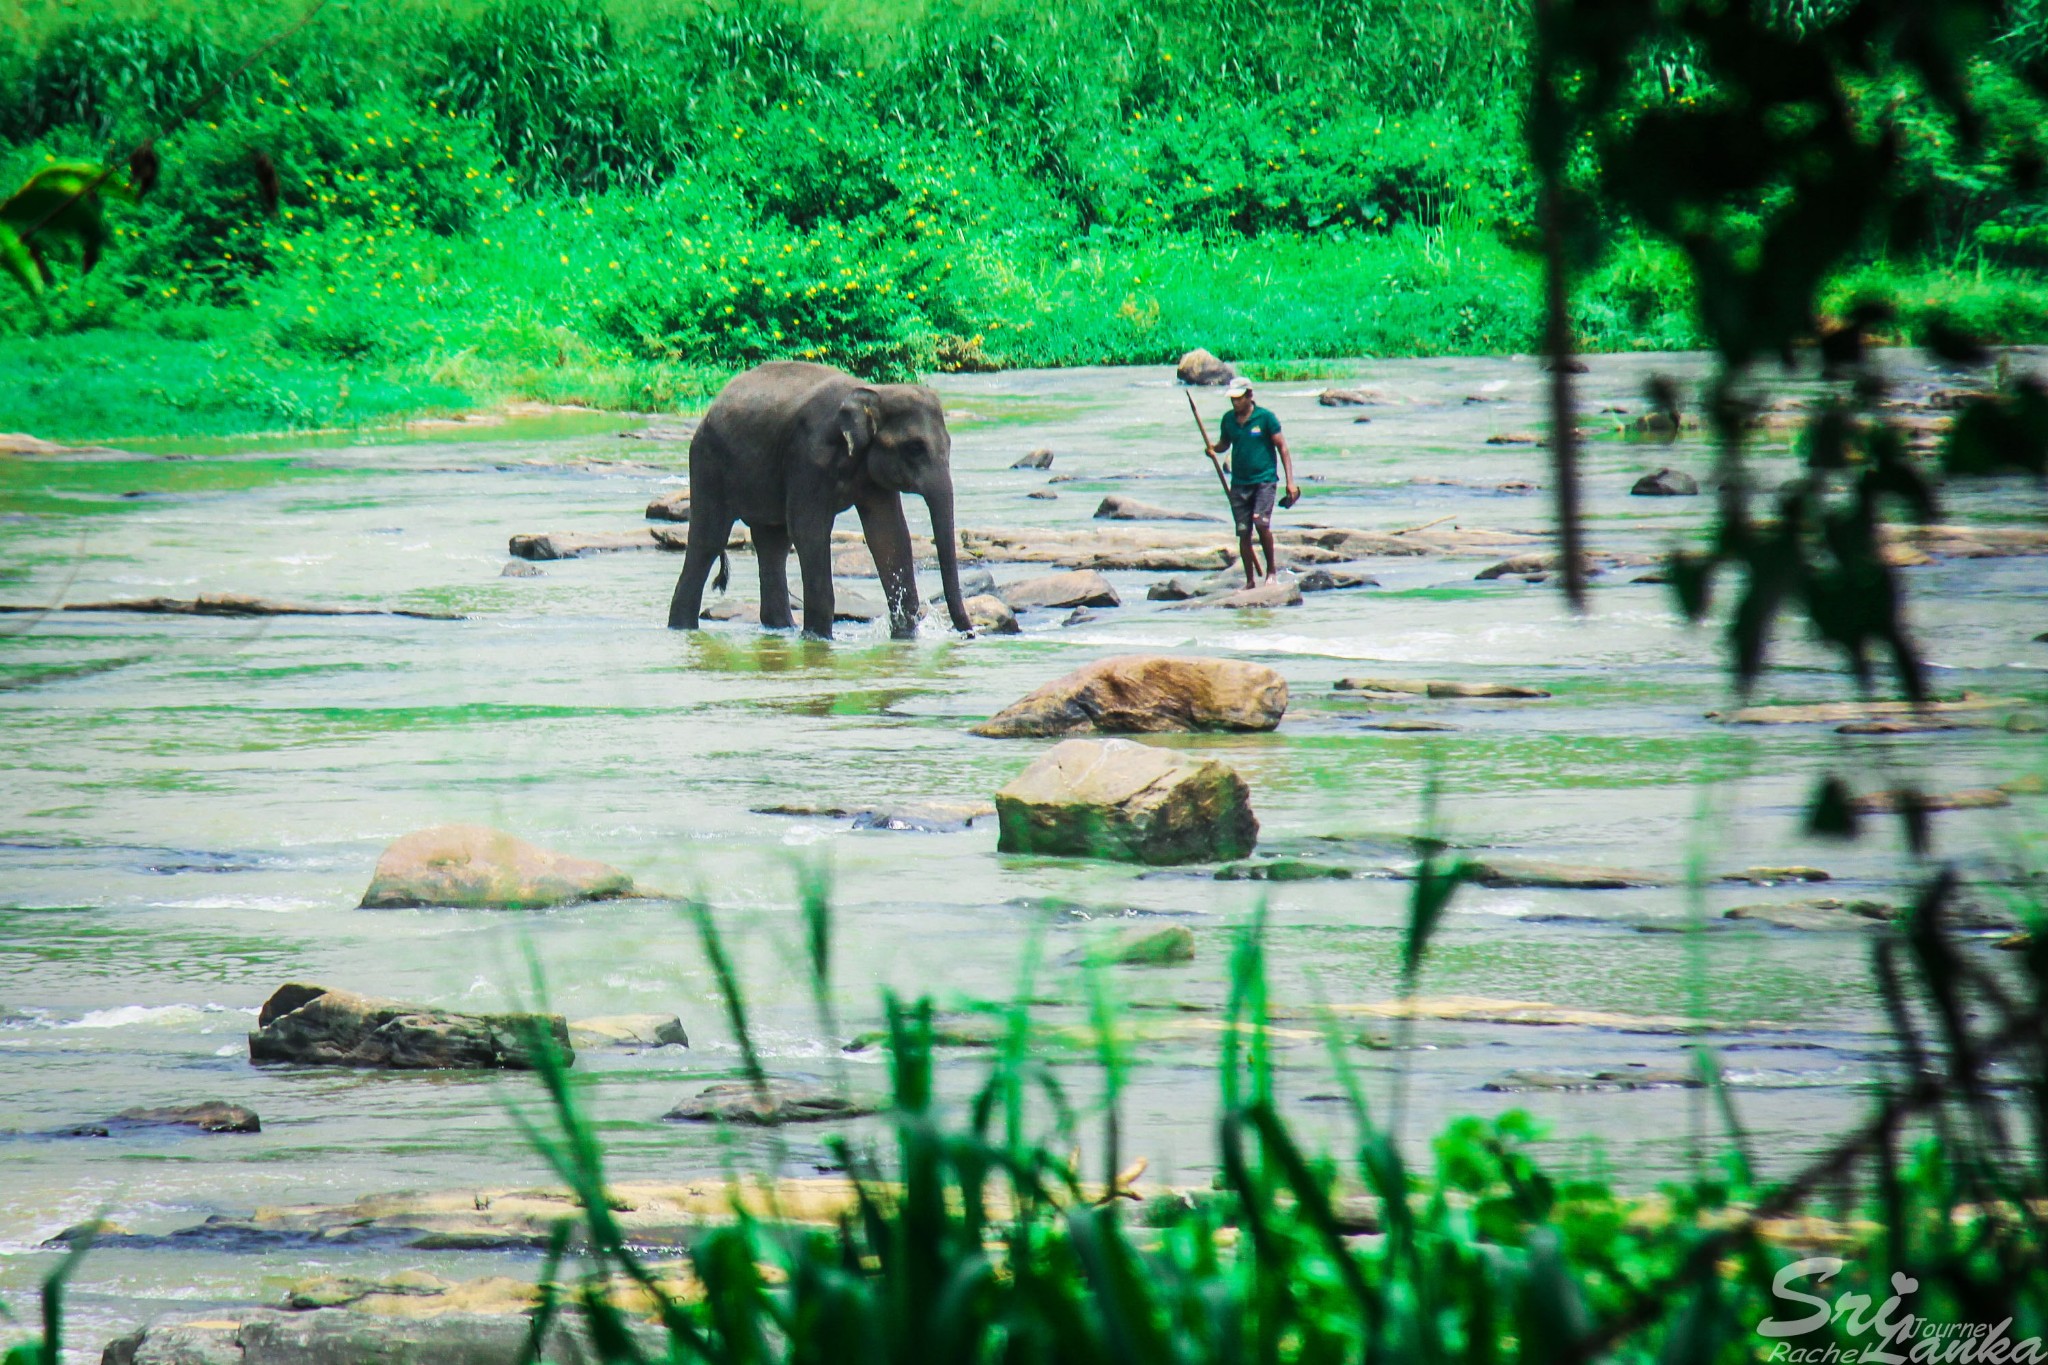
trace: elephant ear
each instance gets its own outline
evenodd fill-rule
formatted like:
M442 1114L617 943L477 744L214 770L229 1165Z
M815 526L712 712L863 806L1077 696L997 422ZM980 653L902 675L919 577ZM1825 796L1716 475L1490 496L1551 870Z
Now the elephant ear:
M860 387L849 393L839 408L838 418L849 467L859 465L865 458L867 450L874 438L876 429L878 396L872 388Z

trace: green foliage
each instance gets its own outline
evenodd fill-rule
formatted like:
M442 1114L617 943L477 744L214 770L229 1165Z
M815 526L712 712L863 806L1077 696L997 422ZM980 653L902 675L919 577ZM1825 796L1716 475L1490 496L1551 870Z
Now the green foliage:
M633 8L592 0L451 8L434 0L383 0L331 13L266 54L173 132L164 127L282 22L267 10L167 7L147 16L51 7L0 35L0 184L62 160L114 157L154 135L165 173L149 201L116 217L99 267L0 317L0 334L59 335L113 327L257 350L352 374L351 384L439 376L473 392L647 405L688 399L726 371L770 357L810 356L876 376L995 364L1159 363L1199 344L1241 359L1527 351L1540 334L1525 249L1535 238L1533 177L1516 128L1527 53L1524 7L1509 0L1308 0L1292 6L1219 0L936 1L868 13L808 0L665 0ZM1981 338L2040 339L2048 202L2035 192L1988 188L2038 140L2030 88L2008 59L1983 67L1989 134L1965 148L1925 97L1907 91L1901 155L1937 229L1913 252L1887 259L1866 242L1849 268L1953 281L1959 259L2002 266L1975 291L1946 290ZM1583 347L1692 347L1714 323L1692 305L1695 264L1640 233L1641 207L1602 218L1615 247L1582 283L1572 321ZM1630 75L1629 96L1646 116L1708 91L1705 58L1675 46ZM1859 109L1883 110L1896 93L1881 72L1849 89Z
M1899 953L1911 952L1910 990L1951 1028L1941 1041L1902 1037L1916 1088L1880 1094L1883 1119L1781 1185L1706 1170L1644 1198L1545 1168L1543 1129L1522 1111L1453 1120L1432 1142L1433 1163L1411 1169L1397 1139L1374 1124L1337 1045L1356 1132L1345 1157L1306 1151L1283 1118L1266 1043L1262 916L1242 930L1234 951L1221 1061L1214 1189L1162 1194L1128 1218L1117 1179L1119 1090L1135 1061L1099 978L1090 987L1104 1086L1101 1185L1083 1183L1076 1158L1075 1116L1029 1043L1029 970L984 1083L957 1106L935 1093L932 1005L885 999L892 1099L878 1146L826 1139L853 1185L853 1208L833 1227L784 1223L735 1205L733 1222L707 1230L690 1254L700 1294L687 1302L627 1244L611 1214L602 1150L569 1068L544 1035L533 1039L552 1124L519 1119L583 1210L580 1259L566 1223L550 1243L529 1360L565 1311L579 1311L599 1359L729 1362L1134 1362L1138 1365L1424 1360L1468 1363L1755 1359L1775 1347L1756 1327L1789 1311L1772 1283L1810 1248L1765 1232L1769 1216L1795 1210L1820 1179L1872 1221L1833 1225L1858 1239L1826 1294L1884 1302L1895 1270L1919 1281L1904 1309L1933 1324L2004 1322L2014 1343L2048 1330L2048 1286L2027 1201L2043 1189L2037 1157L1988 1137L2006 1117L1974 1069L1991 1053L2015 1047L2027 1085L2040 1084L2042 1060L2026 1030L2038 1027L2043 977L1978 991L1952 963L1938 920L1949 885L1936 880L1905 939L1879 953L1880 975L1899 992ZM1874 1339L1852 1313L1788 1339L1806 1358L1852 1358ZM1931 1103L1952 1111L1907 1158L1894 1149L1906 1116ZM814 960L829 914L815 869L801 878ZM1970 1018L1996 1000L2003 1033L1969 1037ZM634 1287L652 1308L631 1316L613 1290ZM1418 898L1410 940L1424 946L1426 905ZM1849 1184L1861 1161L1877 1168L1876 1178Z

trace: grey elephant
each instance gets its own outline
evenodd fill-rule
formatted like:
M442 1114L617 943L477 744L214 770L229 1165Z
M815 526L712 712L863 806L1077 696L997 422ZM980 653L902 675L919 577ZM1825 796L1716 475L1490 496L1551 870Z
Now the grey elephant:
M697 629L705 584L716 560L721 591L730 576L725 549L734 519L747 523L760 567L760 621L771 628L793 626L786 574L787 552L795 546L802 579L805 632L824 639L832 635L834 612L831 533L836 516L850 506L858 511L869 550L878 569L894 638L913 637L919 608L910 535L900 499L903 492L919 493L929 509L947 611L956 630L972 633L960 588L948 435L939 397L927 387L906 384L870 385L827 365L774 361L744 372L725 385L698 428L690 448L691 506L686 560L671 601L668 624L672 629Z

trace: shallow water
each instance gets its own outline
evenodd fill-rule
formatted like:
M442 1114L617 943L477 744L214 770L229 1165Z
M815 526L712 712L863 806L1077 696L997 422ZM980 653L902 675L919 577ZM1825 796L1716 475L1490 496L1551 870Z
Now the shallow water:
M889 642L880 627L851 627L830 647L731 623L685 637L661 627L679 557L647 551L546 564L541 578L500 578L511 533L633 528L647 498L685 482L682 443L619 439L634 423L580 415L378 445L249 446L0 464L0 599L22 603L240 591L327 604L460 610L469 619L66 616L0 619L0 701L9 727L0 797L0 1129L32 1134L140 1105L220 1097L260 1112L260 1136L0 1139L0 1294L18 1303L52 1261L41 1240L97 1212L149 1234L264 1205L546 1178L505 1114L531 1080L250 1067L243 1038L276 985L302 979L455 1007L502 1007L531 942L564 1014L676 1011L694 1048L580 1057L618 1178L680 1177L775 1163L803 1175L827 1159L818 1131L728 1138L657 1121L675 1101L736 1070L738 1056L694 936L674 902L602 904L531 914L354 909L384 844L430 823L473 820L629 869L644 885L710 897L729 935L771 1068L830 1076L842 1062L807 1001L794 907L797 864L823 858L834 871L839 1015L848 1033L874 1025L884 988L958 1008L1011 996L1032 950L1047 1022L1084 1020L1082 972L1062 961L1110 916L1175 915L1197 935L1194 965L1113 973L1135 1041L1122 1140L1168 1184L1211 1175L1216 1035L1177 1025L1221 1004L1230 932L1265 901L1275 1004L1294 1012L1393 995L1407 887L1394 878L1434 780L1450 837L1485 850L1666 872L1804 862L1836 874L1827 888L1706 887L1705 909L1819 894L1894 897L1910 865L1889 823L1848 848L1803 839L1798 810L1823 769L1946 791L2040 774L2041 741L1996 730L1860 739L1819 727L1726 727L1704 716L1730 702L1718 633L1684 625L1663 588L1602 575L1581 618L1548 586L1473 580L1490 556L1365 561L1380 584L1265 613L1181 612L1143 599L1153 573L1110 573L1126 605L1069 628L1058 610L1030 614L1023 637ZM996 853L992 821L955 834L873 831L755 808L986 797L1045 746L970 737L970 723L1088 659L1141 649L1223 654L1272 664L1289 678L1294 708L1273 735L1156 740L1226 757L1252 785L1262 849L1350 865L1359 880L1268 885ZM1711 1020L1755 1151L1775 1167L1815 1150L1863 1112L1881 1028L1859 941L1829 934L1641 932L1685 920L1688 891L1473 890L1459 894L1425 972L1425 990ZM1382 530L1430 522L1543 531L1548 499L1493 491L1510 478L1547 482L1545 451L1485 438L1541 428L1540 377L1528 360L1360 362L1351 381L1391 400L1367 409L1317 407L1318 382L1262 385L1310 480L1291 520ZM1205 512L1221 502L1165 370L1088 370L945 378L964 527L1082 527L1106 491ZM1354 1049L1375 1099L1409 1066L1407 1133L1423 1135L1454 1114L1528 1108L1552 1125L1551 1159L1640 1187L1685 1168L1706 1108L1685 1092L1499 1094L1481 1088L1511 1069L1685 1065L1683 1037L1578 1028L1421 1023L1415 1053ZM164 1304L270 1302L285 1280L348 1262L488 1274L522 1258L282 1248L245 1252L129 1247L95 1251L78 1279L76 1343L90 1348ZM1956 560L1910 571L1914 622L1941 690L2048 695L2040 608L2048 560ZM1629 498L1633 479L1666 463L1705 475L1707 450L1607 434L1586 453L1590 538L1599 550L1658 552L1700 527L1709 500ZM1936 817L1940 851L1983 873L2009 866L2040 827L2040 796ZM1330 695L1348 673L1524 682L1552 690L1549 701L1369 704ZM1321 1043L1281 1049L1282 1094L1306 1132L1336 1142L1343 1132ZM1698 380L1700 357L1596 357L1580 388L1585 412L1640 403L1653 368ZM1790 630L1759 700L1850 696L1831 659ZM2002 483L1949 494L1948 521L2038 517L2038 492ZM1076 1097L1099 1088L1085 1053L1052 1051ZM1758 446L1761 483L1795 467L1783 440ZM1446 734L1365 730L1387 717L1449 722ZM843 1058L858 1088L884 1083L873 1052ZM1950 381L1893 359L1902 393ZM944 1069L958 1094L985 1062L962 1051ZM1057 453L1050 473L1007 468L1038 445ZM1002 581L1048 570L997 564Z

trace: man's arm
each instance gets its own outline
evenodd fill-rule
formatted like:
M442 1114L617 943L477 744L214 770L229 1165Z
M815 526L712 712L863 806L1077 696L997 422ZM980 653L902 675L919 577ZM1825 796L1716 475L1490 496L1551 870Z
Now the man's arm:
M1281 459L1285 476L1285 487L1288 498L1299 498L1300 491L1295 479L1290 450L1283 434L1276 430L1273 434L1273 443Z

